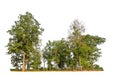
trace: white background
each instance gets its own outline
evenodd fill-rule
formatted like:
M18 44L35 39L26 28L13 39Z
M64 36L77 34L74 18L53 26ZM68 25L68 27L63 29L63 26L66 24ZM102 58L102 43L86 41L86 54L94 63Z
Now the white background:
M56 40L67 37L68 33L69 27L73 20L78 19L79 21L83 21L85 25L84 25L86 29L86 34L96 35L106 38L106 42L100 46L102 52L102 56L99 61L98 64L103 67L105 71L101 73L102 72L96 73L92 72L84 73L86 72L80 73L69 73L69 75L81 74L83 75L87 74L92 76L93 75L97 75L102 76L100 75L108 74L112 75L119 73L120 65L120 39L120 32L119 28L120 24L120 4L119 0L0 0L0 70L1 74L6 74L7 76L7 72L11 75L17 74L13 72L9 72L9 70L11 67L10 56L6 54L7 50L7 47L5 47L7 44L10 36L9 35L6 31L10 29L13 24L14 26L14 21L18 20L19 13L20 14L25 14L26 11L31 12L34 16L40 23L41 25L45 30L43 33L42 38L42 43L44 46L48 39L49 40ZM41 74L45 75L47 73L35 73L36 75ZM53 76L54 75L58 73L50 73L49 75ZM29 73L30 75L34 75L33 73ZM64 75L64 73L59 73L62 75ZM20 74L24 75L24 73L20 73L19 76Z

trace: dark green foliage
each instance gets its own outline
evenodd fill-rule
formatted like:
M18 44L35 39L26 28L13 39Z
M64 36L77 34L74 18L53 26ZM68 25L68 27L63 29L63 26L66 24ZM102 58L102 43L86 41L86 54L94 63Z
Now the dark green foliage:
M47 60L48 68L49 69L54 68L63 70L61 69L64 69L65 63L67 66L66 62L67 62L66 58L67 59L70 52L69 51L67 47L68 47L68 46L67 42L63 39L58 41L52 41L54 42L49 41L43 51L43 58Z
M22 57L21 55L23 54L17 53L12 53L11 56L11 63L13 66L13 68L14 66L16 70L20 70L21 69Z
M13 70L23 70L21 71L27 70L31 71L42 70L65 70L76 70L80 71L85 70L92 70L103 71L103 68L101 67L97 64L95 64L96 60L97 62L99 58L100 57L102 52L100 50L97 46L105 42L105 38L100 37L87 34L86 35L84 34L85 30L84 26L77 20L73 21L73 22L70 27L70 32L67 38L65 39L63 38L59 40L55 40L51 41L49 40L46 44L46 45L42 51L39 50L41 41L39 38L39 34L40 36L44 30L40 26L39 22L33 17L31 13L27 12L26 13L25 15L20 15L18 21L15 21L15 25L13 25L11 29L7 31L11 36L11 37L7 46L8 47L8 51L7 53L11 55L11 63L15 69L10 69ZM43 61L44 67L39 66L42 62L43 59ZM47 67L44 66L47 64ZM41 59L42 56L42 60Z
M94 64L94 69L98 71L103 71L103 68L96 64Z
M43 30L44 29L40 28L39 24L40 25L38 21L33 17L31 13L27 12L26 13L25 15L21 15L19 16L19 20L17 21L15 21L15 25L13 25L11 29L7 31L12 37L9 40L9 42L7 46L8 48L8 54L11 54L11 57L12 65L16 68L20 67L21 69L21 64L23 64L22 61L23 61L22 57L24 53L25 55L25 63L29 63L29 61L36 62L36 58L38 59L38 62L33 64L34 65L35 65L34 68L37 69L36 67L36 64L38 65L39 63L39 66L41 62L39 60L40 60L40 56L38 55L41 52L37 51L39 47L40 42L39 35L41 35L43 31ZM37 54L36 53L38 53L37 55L38 57L30 57ZM25 64L25 66L30 67L30 65ZM31 68L26 68L29 69Z
M53 68L56 68L56 70L102 70L103 68L98 65L94 65L94 63L98 60L101 55L101 51L100 50L97 46L105 42L105 38L100 37L98 36L94 36L87 34L88 35L84 35L82 34L86 31L85 30L84 26L80 23L79 23L78 19L77 21L76 19L70 27L70 33L67 39L68 40L63 39L54 41L48 41L48 42L43 51L43 58L47 61L48 69L49 70L53 70Z

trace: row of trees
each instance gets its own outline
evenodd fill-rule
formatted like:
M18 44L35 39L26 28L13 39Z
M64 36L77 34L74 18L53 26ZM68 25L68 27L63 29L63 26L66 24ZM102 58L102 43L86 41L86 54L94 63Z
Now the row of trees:
M13 27L7 32L11 35L11 37L7 46L8 48L8 54L12 55L11 56L11 63L13 66L15 71L16 70L23 70L21 71L30 70L103 70L103 68L96 64L95 63L99 58L101 56L101 52L99 48L97 46L105 42L105 38L100 37L87 34L87 35L84 34L85 30L84 26L77 20L76 20L71 24L70 29L70 33L67 38L63 38L59 40L50 41L50 40L47 42L45 47L41 50L40 49L41 39L39 39L39 36L43 34L41 33L45 30L38 25L40 25L38 21L33 17L31 13L27 12L26 13L25 15L20 15L18 21L15 21L15 25L11 26ZM42 61L44 63L43 68L41 65ZM46 64L47 66L47 67L45 66Z

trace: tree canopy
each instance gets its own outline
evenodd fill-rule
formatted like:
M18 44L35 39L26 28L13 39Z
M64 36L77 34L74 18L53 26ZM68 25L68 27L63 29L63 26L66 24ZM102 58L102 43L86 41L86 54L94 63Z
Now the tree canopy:
M103 38L98 36L88 35L90 34L85 35L83 34L85 31L85 29L83 25L81 25L81 23L77 20L73 21L73 22L70 27L70 33L65 41L65 39L63 39L55 41L48 41L48 42L45 47L43 51L43 57L46 61L47 59L48 70L55 70L53 69L58 70L104 70L100 68L102 67L99 67L99 65L95 64L96 60L97 62L100 56L101 56L101 52L99 48L96 46L99 45L105 42L105 38Z
M104 43L105 42L105 38L100 37L96 35L95 36L88 34L84 34L85 30L84 25L77 20L74 20L72 24L71 23L69 32L70 31L67 37L68 38L62 38L59 40L52 40L54 41L49 40L41 51L40 47L41 41L40 36L44 30L41 26L40 28L40 23L36 20L32 14L28 12L27 12L23 15L19 14L19 20L15 21L15 25L13 25L11 29L7 31L11 36L9 39L9 42L7 46L8 47L8 51L7 53L11 55L11 63L13 66L14 70L23 70L21 71L30 70L49 70L47 71L55 70L59 71L60 70L70 70L74 71L75 70L79 71L90 70L102 70L104 69L97 64L94 63L97 62L101 56L102 53L100 48L98 48L98 45L100 45ZM42 67L41 65L43 62L44 66ZM45 66L46 65L48 66Z
M40 42L39 35L41 35L43 31L43 28L40 28L39 23L33 16L31 13L27 12L26 11L25 15L20 15L18 18L20 19L17 21L15 21L15 25L13 25L11 29L7 31L11 36L11 39L10 37L9 42L7 46L8 46L8 54L11 54L11 60L13 65L16 69L20 69L22 68L22 70L25 70L27 65L27 69L33 68L31 69L33 69L38 67L38 66L36 67L36 65L30 65L35 63L37 64L38 65L39 63L39 66L41 62L40 60L39 62L40 58L38 59L37 63L36 62L35 60L37 60L35 59L41 56L39 54L41 53L37 53L40 51L38 51L40 46L39 47ZM21 66L21 65L23 65L23 69ZM33 55L38 55L36 56ZM19 68L18 67L19 65Z

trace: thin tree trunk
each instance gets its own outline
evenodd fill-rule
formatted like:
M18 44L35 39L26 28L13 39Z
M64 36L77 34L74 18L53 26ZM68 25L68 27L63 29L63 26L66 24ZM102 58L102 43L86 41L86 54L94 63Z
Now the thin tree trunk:
M44 65L43 71L44 69L45 71L45 59L43 59Z
M27 68L25 69L30 70L30 66L29 61L26 63L27 67Z
M82 71L81 59L79 55L79 61L80 71Z
M25 63L26 65L25 60L25 51L23 54L23 60L22 71L25 71Z
M94 71L94 67L92 62L91 68L92 66L92 71Z

